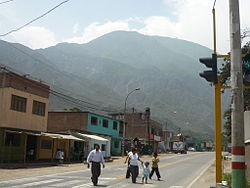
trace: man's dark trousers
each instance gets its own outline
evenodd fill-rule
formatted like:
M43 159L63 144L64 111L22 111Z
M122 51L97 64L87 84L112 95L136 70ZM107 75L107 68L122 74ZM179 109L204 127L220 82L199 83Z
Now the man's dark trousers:
M130 170L132 177L132 182L135 183L136 183L136 179L139 173L139 169L138 166L136 166L130 165Z
M151 178L153 175L155 171L158 179L161 178L158 167L154 167L154 169L153 167L149 176Z
M97 185L98 181L98 177L100 176L101 172L101 167L100 163L94 162L92 162L91 170L92 174L92 181L94 185Z

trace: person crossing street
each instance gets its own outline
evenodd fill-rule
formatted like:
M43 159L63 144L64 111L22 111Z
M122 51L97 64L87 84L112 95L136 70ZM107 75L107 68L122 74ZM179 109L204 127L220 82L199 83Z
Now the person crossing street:
M102 152L100 151L100 147L97 143L95 146L95 149L90 152L87 158L88 168L90 167L90 163L92 163L91 166L91 170L92 176L91 178L94 186L97 186L98 182L98 177L100 176L101 172L101 162L103 166L103 168L105 168L104 159Z
M157 179L160 180L161 176L160 175L158 166L159 160L157 157L159 155L155 152L152 159L152 169L150 174L149 177L151 179L155 171L156 173Z

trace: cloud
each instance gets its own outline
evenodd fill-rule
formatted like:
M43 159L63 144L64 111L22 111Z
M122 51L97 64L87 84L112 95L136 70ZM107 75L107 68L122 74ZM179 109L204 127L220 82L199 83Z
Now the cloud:
M113 31L120 30L130 31L129 27L128 20L124 20L122 21L113 21L115 22L109 21L103 24L98 23L100 22L95 22L86 27L82 35L78 37L74 37L69 39L64 40L65 42L80 43L85 43L90 41L103 35Z
M80 25L77 23L75 24L74 24L73 28L73 32L74 34L78 33L79 29L80 29Z
M135 31L147 35L154 35L172 37L186 40L198 43L207 47L212 48L213 41L212 18L212 8L214 0L162 0L170 12L170 16L154 15L147 17L130 17L120 20L114 20L101 23L96 21L88 25L82 30L80 30L80 26L77 22L72 27L73 37L64 39L57 40L54 33L48 29L43 27L36 27L34 26L25 28L16 33L13 33L8 39L10 38L18 42L33 48L43 48L54 45L59 42L86 43L103 35L116 30ZM216 6L217 45L218 52L225 53L230 50L229 17L229 6L228 1L217 1ZM243 29L247 27L250 28L250 19L248 19L250 15L248 10L250 6L250 0L241 0L240 3L241 27Z
M58 43L56 40L54 33L45 28L41 27L34 26L31 26L24 28L21 30L10 35L9 37L9 41L17 42L27 46L33 49L44 48L51 46L52 46Z
M140 33L147 35L154 35L172 37L177 37L179 34L178 27L177 23L172 22L169 18L160 16L151 16L153 17L148 17L148 18L144 20L144 27L140 28L142 29L136 30Z

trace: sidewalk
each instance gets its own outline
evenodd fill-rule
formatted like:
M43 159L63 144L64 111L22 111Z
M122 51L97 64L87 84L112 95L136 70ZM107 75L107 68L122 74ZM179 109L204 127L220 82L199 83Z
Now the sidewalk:
M213 163L205 172L191 187L192 188L210 188L210 186L215 186L216 182L215 177L216 172L215 163ZM223 173L230 173L231 171L231 160L222 160L223 162Z

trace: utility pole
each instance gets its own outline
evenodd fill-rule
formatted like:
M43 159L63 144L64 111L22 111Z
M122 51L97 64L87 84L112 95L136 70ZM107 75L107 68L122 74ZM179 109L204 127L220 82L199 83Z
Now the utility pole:
M232 130L232 188L245 188L245 158L244 135L244 109L243 86L242 70L241 47L241 33L240 29L239 6L239 0L229 0L230 30L230 37L231 59L231 75L232 97Z

